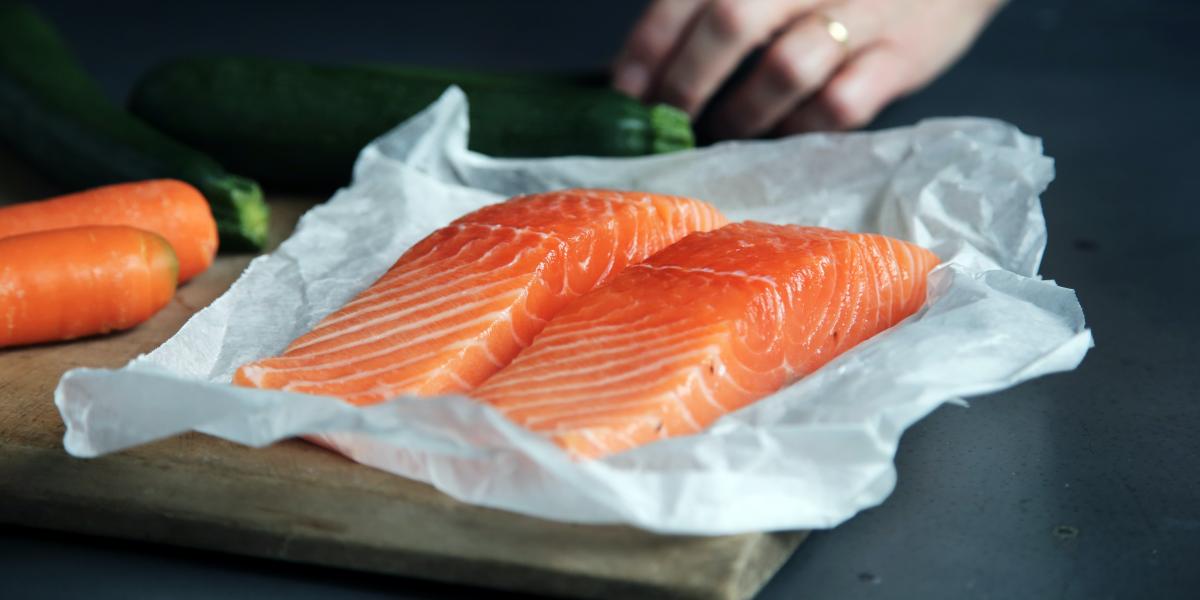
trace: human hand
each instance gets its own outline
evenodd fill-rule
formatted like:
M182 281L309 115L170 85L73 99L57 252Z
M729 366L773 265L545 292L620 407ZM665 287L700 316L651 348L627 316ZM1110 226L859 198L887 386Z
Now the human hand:
M715 138L729 138L857 128L867 124L886 104L926 84L953 62L970 45L1003 0L654 0L632 30L614 65L614 87L641 100L670 103L696 117L712 99L714 94L750 53L763 46L763 56L740 83L705 113L712 118L703 124Z

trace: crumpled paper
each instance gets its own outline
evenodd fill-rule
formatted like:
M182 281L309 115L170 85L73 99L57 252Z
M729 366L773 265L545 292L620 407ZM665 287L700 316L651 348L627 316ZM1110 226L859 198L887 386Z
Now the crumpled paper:
M622 523L660 532L702 534L831 527L886 498L895 483L894 455L903 430L942 404L1077 366L1092 343L1076 294L1036 275L1047 236L1038 196L1053 178L1053 161L1043 155L1040 142L999 121L943 118L878 133L797 136L783 140L728 143L706 149L638 159L563 158L530 160L494 159L467 151L468 106L462 92L451 87L437 103L362 150L351 185L304 216L294 235L273 254L255 259L229 291L196 315L167 343L118 370L74 369L63 376L55 398L67 427L64 446L73 455L89 458L193 429L254 447L298 435L312 435L359 462L431 484L461 501L557 520L586 523ZM598 461L575 461L552 444L466 397L401 398L363 409L329 398L230 386L231 373L242 363L277 352L374 280L418 239L464 213L512 195L572 186L613 187L686 195L710 201L732 220L750 219L879 232L928 246L946 262L931 274L928 303L916 316L860 345L794 385L723 418L702 434L666 440Z

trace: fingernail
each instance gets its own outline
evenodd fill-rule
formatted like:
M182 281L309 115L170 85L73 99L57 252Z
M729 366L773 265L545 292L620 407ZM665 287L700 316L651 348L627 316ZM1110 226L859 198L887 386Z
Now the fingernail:
M648 83L648 73L645 67L641 63L631 62L620 67L617 72L614 79L614 86L619 90L627 94L636 98L640 98L644 93Z

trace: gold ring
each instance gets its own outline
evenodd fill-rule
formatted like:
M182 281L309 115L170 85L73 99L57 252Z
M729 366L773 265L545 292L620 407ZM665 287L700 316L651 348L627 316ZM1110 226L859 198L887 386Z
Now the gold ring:
M830 37L844 48L848 48L849 42L849 32L847 27L841 22L825 14L820 15L825 20L826 26L826 30Z

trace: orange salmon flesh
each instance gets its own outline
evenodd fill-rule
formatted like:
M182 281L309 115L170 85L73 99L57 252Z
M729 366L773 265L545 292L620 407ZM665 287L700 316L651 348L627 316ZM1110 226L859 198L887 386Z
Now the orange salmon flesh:
M509 363L569 301L612 279L630 264L636 264L694 231L706 231L726 224L723 216L709 205L692 199L643 193L600 190L567 190L519 197L475 211L434 232L411 248L375 283L288 346L282 355L243 365L234 376L235 384L338 397L358 405L377 403L402 394L431 395L469 391Z
M768 395L810 373L847 350L913 314L925 301L926 275L940 261L926 249L882 236L748 222L690 235L642 263L627 268L610 283L573 300L515 360L471 393L520 425L547 436L577 458L600 457L664 438L699 432L721 416Z

